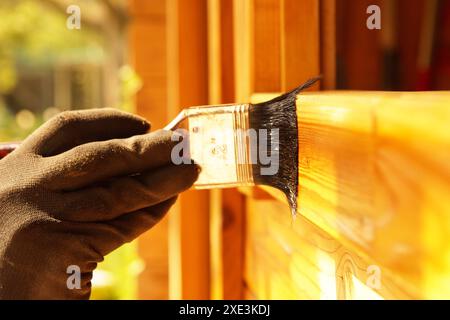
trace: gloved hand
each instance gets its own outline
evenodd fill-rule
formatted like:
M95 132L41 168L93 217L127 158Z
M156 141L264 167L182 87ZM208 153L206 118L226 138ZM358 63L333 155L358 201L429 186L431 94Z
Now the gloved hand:
M197 178L199 168L195 165L173 165L171 161L171 149L177 142L171 142L172 131L161 131L146 134L150 126L142 118L110 109L64 112L45 124L22 143L20 147L0 162L0 299L71 299L90 298L92 272L105 255L127 242L132 240L158 222L175 202L177 194L189 188ZM81 289L72 288L76 281L67 286L69 276L75 275L78 267L81 271Z

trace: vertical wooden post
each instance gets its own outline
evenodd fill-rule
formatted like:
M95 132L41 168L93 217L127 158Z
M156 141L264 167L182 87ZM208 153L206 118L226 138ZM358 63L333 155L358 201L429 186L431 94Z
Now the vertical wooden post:
M323 78L321 88L325 90L332 90L336 88L336 0L321 0L320 5L320 37L321 41L320 43L321 51L320 49L321 59L321 71Z
M168 79L169 97L168 108L170 116L174 117L183 107L208 104L207 38L207 11L206 0L167 0L168 64ZM180 196L179 200L169 218L169 250L170 298L181 299L206 299L210 297L209 290L209 191L189 191Z
M211 190L210 221L210 236L211 246L210 250L211 264L211 299L241 299L243 295L243 216L244 212L243 197L236 189L228 189L224 190ZM208 39L209 53L208 57L209 73L209 104L216 104L234 102L234 82L233 19L233 0L208 0Z
M283 13L283 22L282 37L285 38L283 51L284 67L282 71L283 79L281 91L285 91L293 88L304 82L308 79L320 75L320 11L319 0L302 1L290 0L284 0Z
M380 30L369 30L366 26L367 18L370 16L365 12L370 5L381 5L381 0L361 0L359 1L338 1L337 4L343 18L340 24L342 29L340 34L340 38L337 42L343 55L343 59L342 63L344 74L343 84L345 88L351 88L355 90L376 90L380 88L382 83L382 57L379 44L381 32Z
M253 65L252 53L253 49L253 39L252 35L253 25L253 1L233 0L233 23L234 45L234 60L235 64L234 68L235 76L235 99L238 101L249 101L252 91L253 73L252 75Z
M163 127L168 120L167 109L166 30L165 20L166 12L165 1L153 1L147 2L134 0L130 0L130 13L133 18L129 29L130 49L129 59L131 64L143 82L143 86L136 96L136 109L137 113L147 118L152 124L152 129ZM140 274L138 284L138 299L168 299L168 293L168 221L167 216L157 225L138 239L138 250L140 258L145 262L145 270Z
M284 1L272 0L252 0L253 4L254 21L253 35L253 45L254 45L252 54L253 64L253 93L258 92L281 92L282 58L281 40L282 38L281 6Z

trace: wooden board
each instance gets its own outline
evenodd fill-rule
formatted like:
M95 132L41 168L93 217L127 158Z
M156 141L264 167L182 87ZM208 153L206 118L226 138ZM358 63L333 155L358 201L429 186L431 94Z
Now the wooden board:
M243 278L243 262L244 254L243 242L244 232L243 228L244 220L244 196L234 189L211 190L210 213L210 268L211 276L210 285L211 289L210 298L215 299L242 299L244 295ZM234 38L233 27L233 0L208 0L208 43L209 85L209 104L220 104L234 101L234 59L233 42Z
M247 212L248 224L246 240L246 263L245 276L249 292L258 299L383 299L405 299L412 298L418 294L410 284L398 278L385 268L379 265L372 259L355 251L339 242L320 228L301 215L292 222L287 205L275 200L258 200L250 199L247 203Z
M165 19L166 15L165 2L130 1L130 12L133 18L130 26L130 53L129 58L131 63L143 84L136 97L136 112L150 121L154 130L163 127L168 120L167 107L166 33ZM167 299L169 295L168 248L168 219L164 218L160 223L140 237L138 241L138 253L145 265L143 272L139 275L138 286L138 299ZM154 59L149 59L150 55Z
M336 58L337 54L336 45L336 24L337 20L336 15L337 12L336 7L336 0L321 0L320 7L320 45L321 63L320 67L323 78L321 82L321 88L325 90L332 90L336 89L337 76L336 71Z
M416 298L444 298L450 296L450 249L448 245L450 230L450 205L446 200L450 190L450 132L447 127L450 120L450 92L419 93L330 92L326 93L300 95L297 102L299 123L299 213L335 239L360 255L371 259L403 281L412 285L406 292ZM284 201L284 195L268 189L277 199ZM255 99L264 100L269 97L258 95Z
M367 19L369 16L366 12L369 5L381 5L381 0L361 0L357 1L336 1L339 20L337 24L337 45L340 58L340 83L338 88L350 88L356 90L379 90L382 88L383 66L383 53L380 47L381 30L369 30L366 26Z
M283 0L283 7L282 16L283 24L282 37L284 45L282 51L283 55L282 82L282 86L280 91L286 91L295 88L308 79L320 75L321 60L320 41L320 0L301 1L293 0ZM266 91L256 91L259 92L271 92L266 89ZM315 86L316 90L319 87Z
M208 67L206 62L208 53L207 42L207 0L167 0L167 34L168 51L167 55L168 63L168 86L170 90L168 97L168 110L170 118L174 117L185 107L197 105L204 105L208 103ZM209 191L189 191L182 194L169 216L169 285L170 299L206 299L210 298L209 213Z

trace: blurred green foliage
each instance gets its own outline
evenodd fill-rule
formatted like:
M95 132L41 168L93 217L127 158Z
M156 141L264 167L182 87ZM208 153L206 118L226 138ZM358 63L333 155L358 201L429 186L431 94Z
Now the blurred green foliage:
M24 129L18 126L16 120L15 116L0 99L0 141L20 141L31 133L43 122L42 115L38 115L36 119L35 123L31 128ZM0 71L1 74L1 68Z
M1 0L0 5L0 58L4 61L0 65L11 69L9 73L14 74L14 62L36 65L43 64L53 64L57 61L65 60L73 62L80 61L100 61L104 59L103 40L101 35L88 28L75 32L66 28L67 15L62 12L50 9L35 0Z
M12 91L16 86L19 79L19 65L37 68L41 66L67 62L98 62L105 58L102 36L87 28L81 32L73 32L66 28L66 15L59 11L53 10L36 0L1 0L0 6L0 141L19 140L24 138L43 122L43 118L41 114L36 115L36 124L25 130L17 126L15 119L2 96Z

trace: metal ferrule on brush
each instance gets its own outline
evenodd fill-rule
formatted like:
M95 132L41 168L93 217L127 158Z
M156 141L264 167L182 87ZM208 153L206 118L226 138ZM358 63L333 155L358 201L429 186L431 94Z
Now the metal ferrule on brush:
M249 112L250 104L225 105L192 107L184 110L165 128L169 130L184 130L183 135L187 140L189 145L189 157L201 166L202 170L194 186L199 189L254 185L250 147L249 128Z
M256 104L244 104L209 106L188 108L181 112L165 129L172 130L179 128L185 129L183 135L190 149L188 158L200 164L202 170L197 181L194 186L200 189L229 187L251 185L264 185L276 188L285 193L293 215L297 212L298 178L298 128L296 98L301 91L310 87L321 78L317 76L294 89L269 101Z

